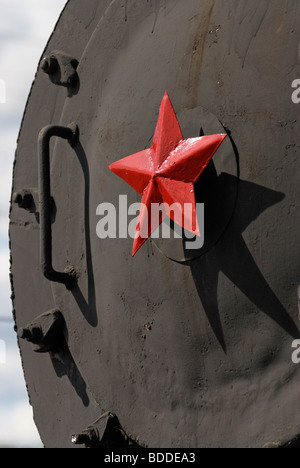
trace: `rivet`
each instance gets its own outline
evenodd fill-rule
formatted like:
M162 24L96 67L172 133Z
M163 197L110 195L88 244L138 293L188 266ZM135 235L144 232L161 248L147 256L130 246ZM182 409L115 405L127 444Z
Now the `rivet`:
M18 334L19 338L24 339L29 342L36 344L40 342L43 338L43 334L41 328L36 326L32 326L34 327L22 328L18 329Z
M72 435L72 443L75 445L90 445L92 441L93 437L93 435L88 431L87 431L84 433L76 434Z
M58 62L56 58L52 57L44 57L42 60L41 64L41 68L45 73L49 75L54 74L57 70L58 66Z
M12 201L17 204L21 204L23 200L23 198L21 194L19 193L15 193L14 195L13 193L13 197Z

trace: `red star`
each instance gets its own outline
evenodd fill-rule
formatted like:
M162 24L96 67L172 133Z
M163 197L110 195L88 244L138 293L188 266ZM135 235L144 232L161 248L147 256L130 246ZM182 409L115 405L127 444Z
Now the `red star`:
M129 156L110 165L109 169L119 176L138 192L142 195L142 202L138 220L133 248L133 256L145 241L167 216L183 228L199 236L200 234L197 218L196 205L194 191L194 184L201 174L225 138L226 134L211 135L184 140L179 124L168 94L166 92L161 105L157 124L151 148ZM158 216L158 205L164 206L162 210Z

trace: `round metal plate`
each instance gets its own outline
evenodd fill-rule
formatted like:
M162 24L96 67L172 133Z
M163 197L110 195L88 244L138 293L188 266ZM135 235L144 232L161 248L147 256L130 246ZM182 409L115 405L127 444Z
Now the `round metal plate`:
M14 206L11 217L12 258L17 324L21 326L52 306L61 310L66 322L65 337L76 373L71 379L72 389L63 378L64 361L61 357L31 356L28 343L21 346L38 426L47 445L62 444L51 431L46 416L51 406L52 426L73 434L79 424L85 429L88 411L93 413L89 425L105 411L116 413L125 431L141 444L151 447L261 447L271 442L283 443L297 436L300 430L294 409L298 407L299 369L291 360L293 340L299 337L297 302L297 276L299 272L299 213L296 209L296 200L299 195L299 176L296 169L298 123L297 108L290 99L290 91L279 93L286 81L286 70L296 73L297 37L291 32L299 7L297 1L292 1L288 13L281 2L254 1L224 2L207 0L132 2L108 2L96 11L98 22L85 38L85 51L67 50L79 60L78 72L80 83L76 94L68 97L65 89L59 90L40 72L33 89L22 130L16 161L14 189L37 186L36 164L31 145L36 141L38 130L47 124L76 122L80 131L79 143L73 148L59 138L51 148L51 186L57 215L52 226L53 262L59 272L72 263L78 274L78 285L70 292L61 284L49 283L40 276L38 248L38 224ZM138 195L107 168L110 163L148 147L151 142L161 99L167 89L186 137L216 131L224 125L233 136L224 152L217 154L198 188L199 199L205 201L208 233L204 251L191 256L160 240L149 241L131 258L132 238L97 238L97 207L102 203L111 203L118 208L120 195L127 195L129 204L140 200ZM65 402L61 391L79 406L76 422L66 409L62 418L60 408ZM37 379L51 404L46 407L34 389ZM68 8L61 20L61 29L71 21ZM79 2L70 1L79 16L85 9ZM56 100L44 101L49 90L60 95ZM20 270L31 271L23 285ZM71 42L65 31L60 36L70 47ZM46 361L45 373L36 376ZM63 390L53 392L59 381ZM272 49L269 44L270 34L273 38Z

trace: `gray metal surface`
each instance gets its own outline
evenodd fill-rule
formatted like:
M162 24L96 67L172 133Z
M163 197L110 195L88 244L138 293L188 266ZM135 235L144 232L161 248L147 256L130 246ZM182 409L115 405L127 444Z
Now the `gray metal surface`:
M52 257L54 269L61 272L70 263L77 273L77 286L70 291L63 285L44 279L40 263L39 223L36 215L12 203L10 226L14 304L17 327L23 327L48 310L58 309L64 317L66 347L54 354L35 355L27 342L20 342L25 375L37 425L46 446L71 446L71 435L80 433L107 412L116 414L125 432L136 441L150 447L260 447L270 444L284 444L300 434L299 407L300 368L291 361L293 339L299 338L298 300L300 244L299 239L299 108L291 100L291 83L299 74L299 5L298 1L238 0L164 0L152 2L138 0L105 2L70 0L44 55L60 49L78 60L78 84L73 91L52 83L42 69L38 71L23 121L15 163L13 192L38 188L37 143L40 130L47 125L66 125L75 121L80 131L79 142L73 147L58 138L51 145L51 194L55 203L55 218L52 223ZM99 239L96 234L96 207L103 202L118 204L119 194L128 194L128 203L138 201L137 193L107 169L110 163L147 147L152 139L161 99L167 89L186 137L194 136L195 128L209 134L212 114L226 128L231 137L229 159L216 162L196 189L198 198L206 204L205 219L209 227L201 257L181 264L171 260L172 248L148 240L135 257L131 258L132 239ZM199 122L186 118L187 114L201 117Z

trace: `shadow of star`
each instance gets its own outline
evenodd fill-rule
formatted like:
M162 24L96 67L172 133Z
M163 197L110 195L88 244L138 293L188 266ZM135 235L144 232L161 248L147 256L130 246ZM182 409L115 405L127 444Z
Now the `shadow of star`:
M268 208L282 201L286 195L253 183L240 180L238 200L234 215L226 231L219 242L205 255L199 259L188 263L192 273L199 296L210 324L221 346L226 354L226 344L219 312L217 292L218 288L219 272L223 272L232 283L236 285L254 305L274 321L293 338L299 338L300 333L297 326L271 288L267 282L255 261L242 235L246 228ZM236 185L236 177L222 173L215 184Z

